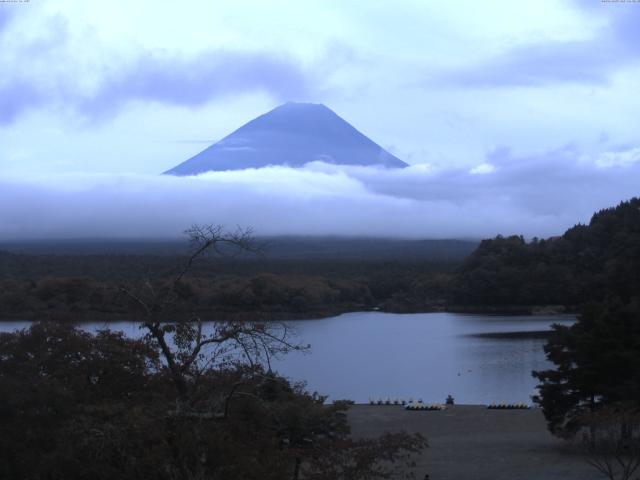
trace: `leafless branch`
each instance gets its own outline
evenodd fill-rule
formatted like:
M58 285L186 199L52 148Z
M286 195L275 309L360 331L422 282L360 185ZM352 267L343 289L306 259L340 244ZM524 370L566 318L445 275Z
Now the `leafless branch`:
M201 319L193 316L189 322L166 321L167 317L178 299L180 284L189 273L198 259L211 251L220 257L245 252L261 254L264 248L255 244L252 229L237 227L234 232L229 232L219 225L194 225L185 231L190 241L190 253L184 264L166 287L158 289L148 277L143 283L137 294L134 289L124 286L119 289L142 310L144 320L142 326L157 343L180 396L186 399L191 385L201 377L204 369L214 366L216 361L236 363L240 358L238 354L244 355L244 361L253 368L263 360L271 369L271 357L292 350L303 349L289 340L287 327L282 324L269 325L254 323L241 323L225 322L212 324L212 331L205 332Z
M586 458L587 463L611 480L630 480L634 474L640 467L640 412L637 406L610 406L587 416L584 423L589 427L589 434L584 438Z

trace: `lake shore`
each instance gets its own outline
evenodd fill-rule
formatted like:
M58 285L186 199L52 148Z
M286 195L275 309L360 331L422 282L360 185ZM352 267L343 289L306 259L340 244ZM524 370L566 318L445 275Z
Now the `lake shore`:
M554 437L548 432L541 410L536 408L525 410L491 410L481 405L456 405L441 411L408 411L400 406L385 406L357 404L352 406L347 414L354 437L373 437L388 432L404 431L421 433L426 438L429 445L416 460L416 479L421 480L428 473L430 480L494 480L498 479L511 480L589 480L602 478L594 468L588 465L578 447Z
M275 321L298 320L313 320L337 316L346 313L366 311L362 307L352 309L331 309L300 312L290 311L222 311L208 310L192 312L167 313L159 316L159 321L179 321L193 319L196 314L204 321ZM136 311L131 312L90 310L81 312L48 310L46 311L0 312L0 322L21 321L57 321L74 323L91 322L96 322L114 323L134 321L145 321L141 318L135 318L140 313Z
M257 310L237 311L204 309L187 312L175 312L171 314L166 314L160 321L178 321L182 318L193 318L194 314L199 316L204 321L275 321L298 320L316 320L349 313L376 312L399 314L417 314L441 312L446 313L452 313L509 316L513 315L522 316L544 316L548 315L561 316L574 316L577 309L558 306L451 306L435 305L431 307L419 308L388 308L384 306L374 307L347 304L349 305L333 305L329 307L303 311L277 310ZM99 321L104 322L140 321L144 319L135 319L139 311L107 310L54 309L49 308L40 310L13 311L9 310L0 311L0 322L9 321L34 321L38 320L70 322L74 323Z

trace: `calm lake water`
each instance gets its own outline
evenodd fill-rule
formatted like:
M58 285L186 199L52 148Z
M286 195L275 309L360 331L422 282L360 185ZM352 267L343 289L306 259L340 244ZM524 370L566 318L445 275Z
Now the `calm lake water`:
M324 319L285 322L293 328L298 342L311 345L310 353L294 352L274 362L274 369L293 380L306 380L308 390L328 395L333 399L347 398L361 403L379 397L422 399L430 403L442 402L450 393L458 403L479 404L523 401L528 403L537 383L530 371L548 368L543 351L544 340L539 338L487 338L473 335L503 332L521 332L547 330L554 323L569 325L576 320L569 316L495 316L445 313L395 314L376 312L357 312ZM109 323L109 328L134 336L141 335L136 323L130 322ZM30 322L0 322L0 331L10 331L27 327ZM82 326L89 330L105 328L105 323L87 323Z

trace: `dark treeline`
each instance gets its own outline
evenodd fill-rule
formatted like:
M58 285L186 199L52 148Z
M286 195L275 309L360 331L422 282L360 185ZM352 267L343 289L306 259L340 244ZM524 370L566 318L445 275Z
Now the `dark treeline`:
M181 313L197 313L208 319L229 318L259 318L268 319L328 315L352 310L378 308L395 311L416 311L442 308L445 303L451 279L457 264L446 262L387 260L310 260L272 259L267 256L248 258L203 258L181 282ZM122 286L147 278L160 289L184 262L184 256L116 254L87 255L21 254L2 252L0 256L0 316L7 319L132 319L130 302L120 291Z
M254 239L254 244L260 246L260 253L222 249L222 256L203 258L182 281L182 313L197 313L208 319L247 318L277 319L324 316L346 311L376 308L397 311L419 311L440 308L444 305L452 272L459 262L475 248L477 242L457 240L408 240L326 237L274 237ZM120 294L121 286L147 279L160 289L183 263L188 250L188 241L146 241L53 240L0 244L0 319L132 319L130 302Z
M452 303L458 305L559 305L578 306L586 302L603 300L608 297L615 296L626 302L640 290L640 199L635 198L615 207L602 210L594 214L588 225L576 225L561 236L543 240L535 239L527 243L522 236L499 237L482 241L478 248L465 260L455 280L451 294Z

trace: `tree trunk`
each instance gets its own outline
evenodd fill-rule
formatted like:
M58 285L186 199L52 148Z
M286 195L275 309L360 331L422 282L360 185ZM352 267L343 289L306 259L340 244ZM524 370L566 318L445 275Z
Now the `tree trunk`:
M295 464L294 471L293 480L298 480L300 471L301 461L300 457L296 457L295 460Z

